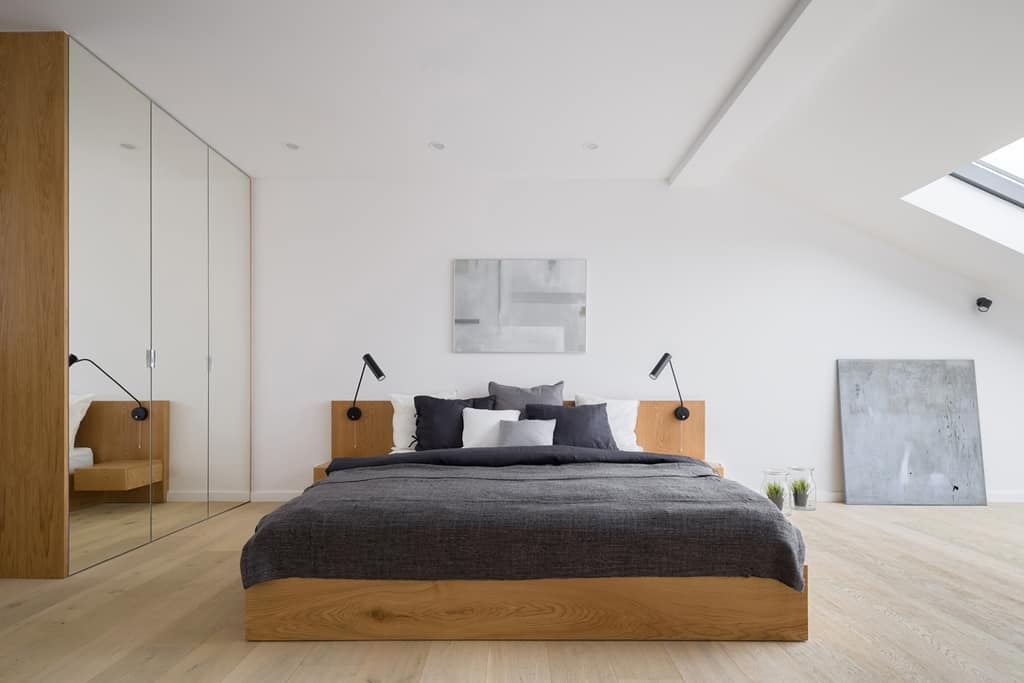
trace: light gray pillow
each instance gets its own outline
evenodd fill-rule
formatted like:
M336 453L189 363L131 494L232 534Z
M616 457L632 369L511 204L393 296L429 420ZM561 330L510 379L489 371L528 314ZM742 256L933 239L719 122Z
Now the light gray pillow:
M561 381L552 385L541 385L529 388L504 385L491 381L488 386L488 394L495 397L495 410L519 410L521 416L525 415L526 404L563 405L563 392L564 382Z
M500 421L499 426L498 446L548 446L553 445L554 432L557 420L520 420L518 421Z

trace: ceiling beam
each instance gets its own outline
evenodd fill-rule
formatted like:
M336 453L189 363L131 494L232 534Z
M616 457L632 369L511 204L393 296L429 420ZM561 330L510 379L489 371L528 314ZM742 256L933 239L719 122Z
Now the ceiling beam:
M666 180L670 186L710 186L719 182L741 155L745 152L800 99L808 94L834 61L846 51L856 37L876 20L878 12L892 0L868 0L852 3L845 0L797 0L699 133L690 144Z

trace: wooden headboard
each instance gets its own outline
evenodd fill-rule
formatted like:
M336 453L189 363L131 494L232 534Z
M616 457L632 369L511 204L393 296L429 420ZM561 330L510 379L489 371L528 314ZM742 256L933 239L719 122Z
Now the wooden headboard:
M689 420L679 421L673 415L678 401L640 401L636 431L639 445L646 451L705 459L705 401L685 401L691 413ZM390 401L359 401L363 416L357 421L348 420L346 413L351 401L331 401L331 457L361 457L388 454L392 447L393 435L392 425L393 409Z

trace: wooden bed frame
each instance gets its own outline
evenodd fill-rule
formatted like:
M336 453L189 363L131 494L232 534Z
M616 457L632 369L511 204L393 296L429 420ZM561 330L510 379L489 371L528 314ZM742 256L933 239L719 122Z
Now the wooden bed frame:
M246 638L251 641L322 640L699 640L802 641L808 639L808 586L800 593L773 579L732 577L618 577L520 580L373 580L288 578L259 583L245 590ZM692 416L686 421L675 420L673 401L641 401L637 427L638 443L648 451L705 458L705 402L687 401ZM344 415L350 403L332 401L332 457L356 457L387 453L392 445L392 409L389 401L361 401L362 419L353 423Z

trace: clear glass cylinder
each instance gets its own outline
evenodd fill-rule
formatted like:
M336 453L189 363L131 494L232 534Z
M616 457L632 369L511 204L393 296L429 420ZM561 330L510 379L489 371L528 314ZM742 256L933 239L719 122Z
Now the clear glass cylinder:
M789 481L789 472L785 469L773 469L763 469L762 493L772 501L784 514L789 515L791 511L791 499Z
M789 467L789 496L793 510L804 511L815 510L817 493L813 467L799 466Z

